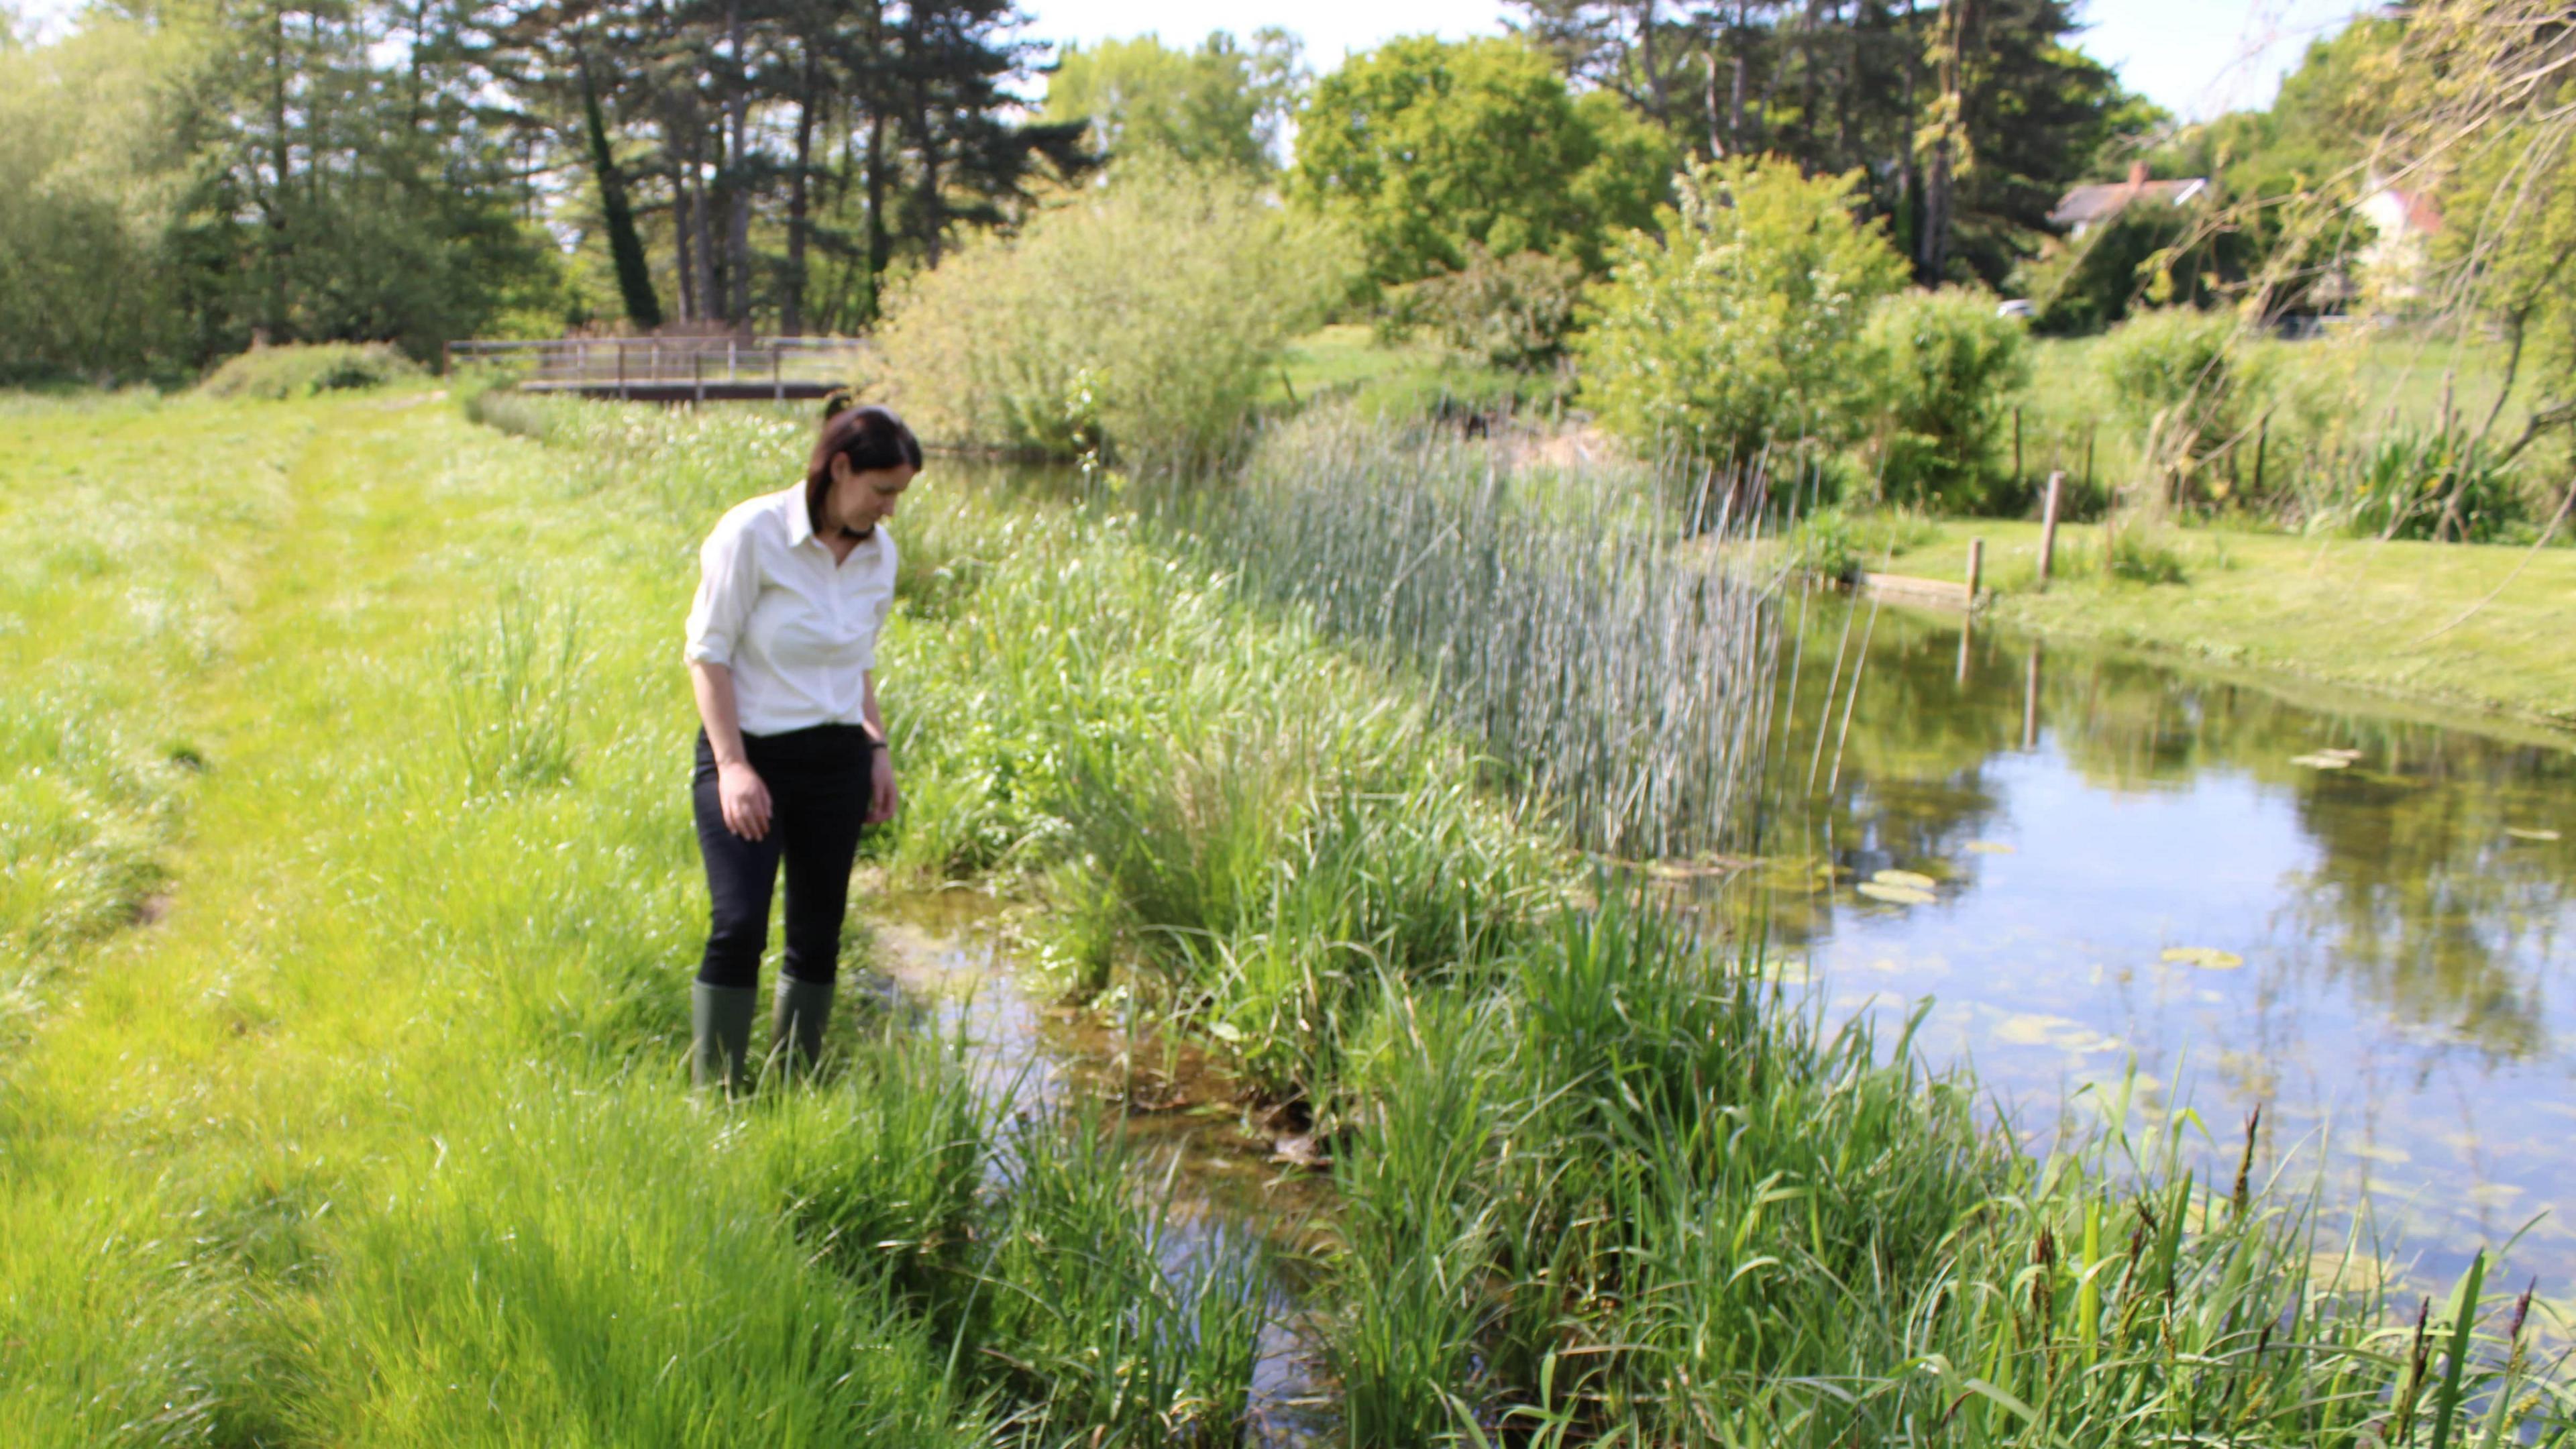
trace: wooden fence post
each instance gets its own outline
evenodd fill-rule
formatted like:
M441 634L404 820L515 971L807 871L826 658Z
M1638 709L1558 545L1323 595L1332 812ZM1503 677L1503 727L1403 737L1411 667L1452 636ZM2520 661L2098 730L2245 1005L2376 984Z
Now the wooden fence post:
M1972 538L1969 542L1966 583L1969 609L1973 614L1976 604L1982 570L1983 538Z
M2051 472L2046 487L2037 576L2038 587L2044 591L2051 577L2055 540L2059 519L2062 487L2065 475L2062 471Z
M2023 720L2022 749L2027 751L2035 750L2038 732L2038 710L2041 675L2041 645L2035 637L2029 647L2025 684L2025 699Z

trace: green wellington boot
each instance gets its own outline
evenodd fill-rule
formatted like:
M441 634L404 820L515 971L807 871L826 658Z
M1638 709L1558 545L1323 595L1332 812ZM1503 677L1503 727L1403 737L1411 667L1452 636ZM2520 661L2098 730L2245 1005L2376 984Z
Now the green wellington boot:
M786 1076L795 1077L811 1072L820 1059L823 1039L835 990L834 984L804 982L781 972L777 979L772 1015L771 1056Z
M720 1085L731 1095L746 1094L751 1088L749 1040L757 1005L756 987L728 988L699 982L692 985L692 1080L698 1088Z

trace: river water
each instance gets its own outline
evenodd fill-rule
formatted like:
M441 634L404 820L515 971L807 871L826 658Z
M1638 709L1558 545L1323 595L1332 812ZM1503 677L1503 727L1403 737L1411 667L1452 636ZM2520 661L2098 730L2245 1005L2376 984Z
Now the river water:
M1933 999L1916 1044L1932 1062L1964 1061L2036 1142L2090 1083L2115 1083L2134 1067L2148 1104L2188 1104L2209 1129L2208 1159L2232 1174L2248 1110L2263 1107L2263 1162L2298 1184L2324 1174L2330 1205L2366 1199L2391 1262L2411 1286L2445 1286L2473 1248L2525 1233L2508 1266L2558 1298L2576 1286L2576 923L2576 756L2561 739L2355 697L2205 674L2103 649L2051 645L1907 611L1848 601L1815 594L1781 668L1796 680L1773 732L1778 809L1763 847L1774 954L1803 972L1830 1018L1872 1013L1891 1031L1921 998Z

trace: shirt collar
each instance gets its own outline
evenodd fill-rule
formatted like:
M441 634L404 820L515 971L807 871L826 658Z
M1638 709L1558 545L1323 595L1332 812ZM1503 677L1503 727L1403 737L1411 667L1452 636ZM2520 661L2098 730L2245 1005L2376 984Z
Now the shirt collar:
M816 535L812 524L810 507L807 501L805 486L801 483L782 491L787 519L788 540L791 548L799 547L815 539Z

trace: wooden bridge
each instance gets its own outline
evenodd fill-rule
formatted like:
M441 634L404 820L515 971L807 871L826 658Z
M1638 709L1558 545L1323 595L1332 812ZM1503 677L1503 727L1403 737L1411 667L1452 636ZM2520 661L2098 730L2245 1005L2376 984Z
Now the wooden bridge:
M865 339L850 337L750 337L718 335L626 338L578 338L536 341L455 341L443 347L443 371L459 363L489 362L521 371L520 391L693 405L713 401L776 401L821 398L836 388L852 385L873 348Z

